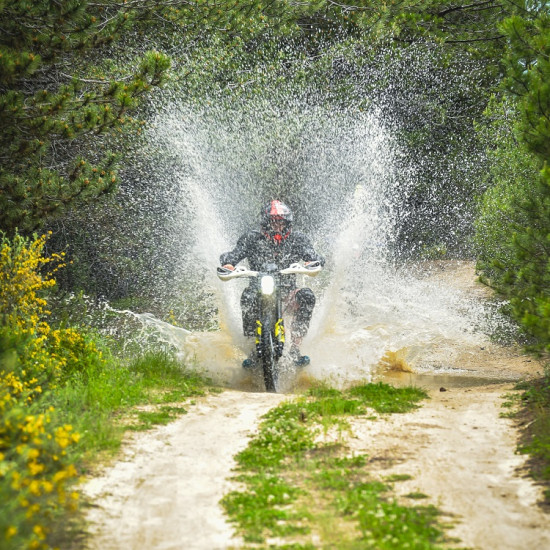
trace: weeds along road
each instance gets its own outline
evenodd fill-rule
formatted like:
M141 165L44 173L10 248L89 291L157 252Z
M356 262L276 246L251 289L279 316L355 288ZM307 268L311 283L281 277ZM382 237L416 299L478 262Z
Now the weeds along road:
M371 468L383 477L393 474L409 474L411 479L395 485L398 496L418 492L429 496L422 503L435 504L455 527L446 533L450 536L459 538L462 542L451 546L490 550L550 549L549 517L538 504L542 497L542 490L529 479L524 468L525 456L516 454L517 434L511 419L501 418L503 395L513 389L512 385L495 384L465 388L451 388L447 391L431 390L429 399L416 411L402 415L392 415L382 422L369 422L363 419L356 419L353 425L355 437L350 440L350 447L356 452L367 452L371 458Z
M500 417L502 396L513 388L511 384L493 384L484 386L430 390L430 398L415 412L390 415L376 421L358 417L352 422L352 435L347 442L350 451L369 455L368 468L382 479L390 474L408 474L412 479L396 484L397 496L417 491L429 496L422 503L435 504L455 526L449 533L463 542L452 546L490 550L550 548L549 516L537 505L542 491L529 480L521 469L525 458L515 453L516 433L512 420ZM93 526L89 549L225 549L240 546L222 512L218 500L234 486L230 480L234 454L245 447L262 414L289 396L228 390L220 394L201 399L180 419L146 433L138 433L125 445L122 457L101 475L89 481L84 490L95 503L88 516Z

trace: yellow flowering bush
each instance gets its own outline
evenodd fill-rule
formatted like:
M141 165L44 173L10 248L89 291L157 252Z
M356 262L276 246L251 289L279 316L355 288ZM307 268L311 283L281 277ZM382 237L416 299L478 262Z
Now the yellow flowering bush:
M24 388L16 397L5 383L6 378L0 378L0 547L8 549L38 548L42 549L52 548L48 540L54 520L63 510L77 506L77 494L69 489L71 483L78 475L67 453L67 448L78 441L79 435L73 431L71 426L59 426L55 425L54 410L49 410L43 413L34 412L26 403ZM0 362L0 368L6 366Z
M44 291L55 285L54 273L63 266L64 253L51 255L47 258L43 254L47 236L42 236L30 241L19 235L15 236L11 241L3 234L0 244L0 318L3 318L2 324L17 326L26 331L32 332L39 331L44 328L41 323L45 314L49 313L46 309L47 302L44 297Z
M96 342L86 334L84 334L73 328L65 328L67 329L52 330L47 343L47 348L51 357L55 360L55 375L58 380L62 381L76 372L87 373L91 369L95 367L100 367L104 364L103 352L97 348Z
M58 425L53 407L45 410L41 406L41 395L63 381L67 374L94 363L101 364L102 358L93 341L73 328L52 329L47 321L48 314L46 294L55 284L53 273L63 265L63 254L43 255L47 236L25 239L17 234L12 240L0 235L0 508L0 547L8 549L39 548L52 548L51 528L56 517L77 505L77 493L69 489L78 475L69 453L70 448L78 442L79 436L70 425Z

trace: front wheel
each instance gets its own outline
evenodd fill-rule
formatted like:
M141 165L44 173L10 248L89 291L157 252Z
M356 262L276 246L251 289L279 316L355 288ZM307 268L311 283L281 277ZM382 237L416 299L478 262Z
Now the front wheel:
M264 329L261 336L261 358L266 391L271 392L277 392L278 379L277 362L275 344L272 331L271 331L269 326L264 325Z

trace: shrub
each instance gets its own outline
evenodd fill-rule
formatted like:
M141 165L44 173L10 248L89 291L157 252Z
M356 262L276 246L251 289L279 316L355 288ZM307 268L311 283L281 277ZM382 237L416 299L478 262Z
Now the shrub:
M0 546L7 549L34 548L50 548L53 520L63 512L76 506L78 494L69 488L78 474L68 455L69 447L79 441L79 436L70 425L56 421L56 409L41 410L41 396L45 390L56 386L68 370L75 367L84 355L99 356L84 337L71 329L53 330L47 322L48 315L46 293L56 284L53 275L62 265L63 256L59 254L44 255L46 236L25 239L17 234L11 241L3 234L0 243L0 363L0 500L2 507L0 518Z

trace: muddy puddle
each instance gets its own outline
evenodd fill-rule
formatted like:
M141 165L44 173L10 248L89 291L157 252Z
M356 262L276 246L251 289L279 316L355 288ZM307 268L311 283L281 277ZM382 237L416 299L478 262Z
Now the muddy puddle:
M498 377L490 377L473 374L456 373L441 374L393 372L385 374L374 378L373 381L381 381L399 387L408 386L412 386L428 390L446 390L460 388L469 388L517 382L520 378L516 376L510 376L506 378Z

